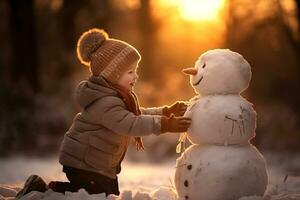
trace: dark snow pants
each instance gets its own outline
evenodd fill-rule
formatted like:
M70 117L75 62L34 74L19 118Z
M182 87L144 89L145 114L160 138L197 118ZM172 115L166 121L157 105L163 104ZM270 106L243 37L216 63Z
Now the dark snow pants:
M73 192L77 192L79 189L83 188L90 194L92 194L105 193L107 197L110 194L120 195L118 184L118 181L116 177L116 179L112 179L108 177L95 173L70 167L64 166L63 168L63 172L65 173L67 177L70 182L55 182L55 192L65 193L67 191Z

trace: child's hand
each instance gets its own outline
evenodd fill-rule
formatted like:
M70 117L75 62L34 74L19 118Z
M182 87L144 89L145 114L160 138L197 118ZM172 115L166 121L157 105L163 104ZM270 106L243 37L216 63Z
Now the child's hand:
M162 116L161 119L161 133L170 132L185 132L190 127L191 123L192 122L190 118L186 117L175 117L174 114L171 114L171 116L167 118L168 117Z
M169 116L173 113L176 116L183 116L185 112L187 109L188 105L186 103L182 102L176 102L170 106L163 108L163 112L162 110L164 116Z
M136 149L137 151L144 150L144 145L141 137L135 137L135 141Z

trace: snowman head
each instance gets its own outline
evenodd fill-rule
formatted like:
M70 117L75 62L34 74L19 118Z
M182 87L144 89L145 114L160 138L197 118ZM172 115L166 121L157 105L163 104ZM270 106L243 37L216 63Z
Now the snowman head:
M215 50L210 50L201 55L195 64L195 68L188 68L183 70L183 72L190 75L190 82L192 86L196 92L202 95L221 94L238 94L245 90L249 85L251 78L251 68L248 62L239 54L228 49L213 49Z

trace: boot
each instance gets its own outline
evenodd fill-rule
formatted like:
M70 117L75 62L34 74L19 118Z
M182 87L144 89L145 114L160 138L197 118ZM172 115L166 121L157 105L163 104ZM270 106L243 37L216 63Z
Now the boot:
M32 192L30 191L34 191L45 192L47 190L47 186L43 179L37 175L30 175L32 176L28 177L24 185L23 189L18 192L16 196L16 199L19 199L28 193Z

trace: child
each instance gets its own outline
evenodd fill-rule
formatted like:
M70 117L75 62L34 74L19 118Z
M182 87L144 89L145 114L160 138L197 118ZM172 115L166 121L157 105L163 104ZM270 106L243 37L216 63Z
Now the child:
M77 88L76 93L77 100L82 108L82 111L76 115L72 125L65 135L61 147L59 160L63 167L63 171L70 182L64 182L52 181L47 185L39 176L35 175L30 176L25 183L24 188L18 193L17 198L19 198L31 191L35 190L43 192L50 188L54 191L63 193L66 191L77 192L81 187L91 194L100 193L119 195L117 175L121 170L121 163L124 157L131 137L135 137L136 146L138 150L144 149L141 137L153 134L157 135L168 132L185 132L192 121L188 118L182 117L187 107L184 103L178 102L169 107L151 108L147 109L139 107L138 100L132 89L138 78L136 71L141 57L137 50L130 45L122 41L109 38L105 31L98 29L92 29L82 34L78 41L77 50L77 56L82 63L89 66L92 76L87 80L80 83Z

